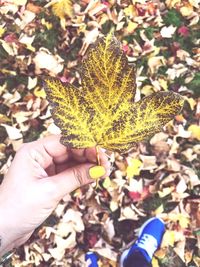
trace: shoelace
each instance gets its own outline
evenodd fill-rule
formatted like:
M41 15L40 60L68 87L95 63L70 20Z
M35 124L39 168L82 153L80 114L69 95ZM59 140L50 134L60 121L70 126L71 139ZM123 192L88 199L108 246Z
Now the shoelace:
M153 255L158 246L157 240L151 235L145 234L144 233L141 239L140 239L136 242L137 246L144 249L148 254L151 259Z

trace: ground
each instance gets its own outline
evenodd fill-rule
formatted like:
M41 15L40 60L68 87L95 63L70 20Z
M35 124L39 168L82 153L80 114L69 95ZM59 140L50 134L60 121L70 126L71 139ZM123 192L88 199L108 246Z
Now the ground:
M163 91L173 91L181 94L186 99L183 111L164 127L163 131L153 136L150 140L140 143L127 154L109 153L112 169L111 175L97 185L87 186L72 193L61 202L55 211L42 226L37 229L29 241L17 250L11 260L6 266L38 266L42 267L53 266L84 266L84 254L89 250L96 251L100 257L100 266L114 266L122 251L135 241L137 230L145 220L156 215L165 220L167 229L161 248L156 254L153 260L153 267L176 266L185 266L196 267L200 265L200 143L200 47L199 0L137 1L86 1L45 1L12 0L0 2L0 125L0 165L1 181L16 151L23 142L29 142L59 131L52 119L41 76L48 75L60 78L64 82L69 82L80 86L80 63L87 53L88 48L98 37L106 34L112 29L120 42L130 64L135 65L137 88L137 100L154 92Z

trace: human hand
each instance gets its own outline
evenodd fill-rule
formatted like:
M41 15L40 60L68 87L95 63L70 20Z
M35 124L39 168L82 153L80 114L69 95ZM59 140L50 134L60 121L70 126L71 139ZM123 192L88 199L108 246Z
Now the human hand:
M52 212L63 197L77 188L83 185L90 183L94 181L90 176L92 173L99 177L106 177L109 173L110 164L109 163L106 154L99 150L101 166L97 168L97 172L94 173L95 168L90 169L96 165L96 148L78 149L68 149L59 142L61 135L53 135L42 139L29 143L23 145L16 154L14 159L0 187L0 255L22 244L30 237L33 232Z

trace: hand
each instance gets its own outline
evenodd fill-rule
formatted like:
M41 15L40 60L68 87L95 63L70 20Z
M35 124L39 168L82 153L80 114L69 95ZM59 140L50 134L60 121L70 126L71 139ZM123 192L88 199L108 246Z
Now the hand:
M106 177L109 173L109 164L106 154L99 150L101 166L99 171L94 173L95 168L90 169L96 165L96 148L78 149L68 149L59 142L61 135L53 135L43 139L22 145L22 146L16 154L14 159L0 187L0 255L22 244L30 237L33 232L52 212L63 197L77 188L83 185L90 183L94 181L90 176L92 173L98 176Z

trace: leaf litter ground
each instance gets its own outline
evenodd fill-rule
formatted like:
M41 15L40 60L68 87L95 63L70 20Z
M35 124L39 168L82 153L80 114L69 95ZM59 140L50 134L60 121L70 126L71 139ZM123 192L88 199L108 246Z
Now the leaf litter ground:
M38 75L58 76L61 81L73 83L76 87L80 85L80 64L89 46L101 33L106 34L113 28L116 36L121 42L130 64L136 67L137 86L136 101L155 92L164 91L171 91L179 93L185 97L186 102L182 113L165 126L164 130L155 135L148 141L140 143L129 154L110 153L109 156L113 166L111 176L100 182L98 187L92 186L77 190L63 200L52 215L34 234L26 244L17 250L9 265L14 266L84 266L84 254L88 249L98 252L102 266L115 266L121 252L133 242L136 237L136 230L151 216L158 215L166 221L167 229L161 249L157 252L153 261L153 266L200 266L200 215L199 211L200 181L199 177L200 157L200 112L199 89L200 84L199 69L200 65L199 34L199 1L76 1L72 6L71 1L58 1L57 6L48 1L13 0L1 3L0 10L1 15L0 32L0 102L0 129L0 152L1 162L0 168L2 177L21 143L30 141L60 131L53 122L45 92Z

